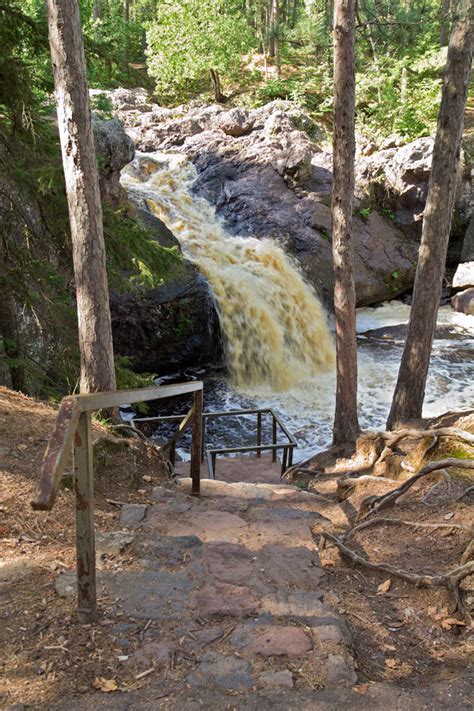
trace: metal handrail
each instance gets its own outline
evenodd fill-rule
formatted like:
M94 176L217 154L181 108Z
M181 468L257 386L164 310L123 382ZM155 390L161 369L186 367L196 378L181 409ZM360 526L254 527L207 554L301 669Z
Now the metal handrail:
M272 451L272 461L276 462L277 450L283 449L281 472L282 477L288 467L292 465L293 461L293 450L298 446L296 440L290 433L279 417L272 408L254 408L254 409L223 411L211 413L203 413L202 442L201 456L203 460L206 455L208 471L210 476L215 479L217 460L218 454L226 454L256 452L258 458L262 451ZM240 447L210 448L205 449L205 420L208 418L214 418L224 416L244 416L250 414L257 414L257 440L256 445L251 445ZM261 440L262 424L262 414L270 414L272 418L272 444L262 444ZM277 427L279 427L288 440L287 442L277 443Z
M44 457L35 493L31 504L33 509L39 511L50 511L53 507L70 451L73 445L76 510L76 534L78 601L77 614L81 622L92 622L97 614L95 543L94 524L94 485L91 413L95 411L193 393L194 401L192 408L184 417L186 427L192 421L192 441L191 464L192 494L200 494L200 469L201 461L203 384L200 380L186 383L130 390L88 394L67 397L62 400L56 420L54 432L50 438Z
M271 451L273 463L277 458L278 449L283 449L281 476L293 462L293 450L298 446L296 441L279 417L272 408L249 408L249 409L208 412L202 413L202 429L201 460L206 459L209 475L215 479L216 462L218 454L225 454L255 452L259 458L262 451ZM240 447L212 448L206 448L205 444L206 428L206 420L221 417L253 415L257 415L256 429L257 433L257 444ZM134 426L138 423L153 423L182 421L176 433L163 445L163 449L170 449L170 459L174 465L176 441L185 429L183 415L166 415L138 418L134 418L132 422ZM270 414L272 418L272 444L262 445L262 418L263 414ZM277 443L278 426L287 438L287 442Z

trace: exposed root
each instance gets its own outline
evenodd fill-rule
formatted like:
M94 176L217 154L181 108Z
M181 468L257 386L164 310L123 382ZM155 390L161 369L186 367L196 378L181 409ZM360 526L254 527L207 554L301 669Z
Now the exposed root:
M470 485L457 499L457 501L460 501L474 491L474 485Z
M467 576L474 573L474 560L457 567L445 574L432 575L428 574L419 574L405 571L387 563L374 563L364 558L346 545L344 541L327 532L323 532L321 536L335 544L343 556L350 560L355 564L380 572L384 572L407 581L418 587L443 587L450 591L452 595L457 609L463 616L469 626L472 626L472 619L469 613L465 608L462 602L459 587L460 582Z
M383 439L387 440L387 446L393 449L400 440L406 437L415 438L422 438L432 435L438 437L451 437L459 439L469 444L474 445L474 434L455 427L442 427L423 430L417 430L408 428L399 430L380 432L379 434ZM429 446L430 450L434 444Z
M421 499L421 503L428 505L428 499L434 492L438 490L440 486L445 482L447 486L447 493L449 494L451 491L451 478L446 470L443 469L438 472L443 476L443 481L440 481L433 485L428 491Z
M410 526L414 528L430 528L434 530L439 529L458 529L473 532L473 528L458 524L451 523L423 522L411 521L394 518L379 517L379 518L368 519L356 525L341 536L340 540L344 542L355 535L354 534L364 529L374 525L381 525L385 524L390 525L401 525Z
M387 493L371 499L368 503L364 517L367 517L394 504L399 497L404 494L421 478L433 472L453 466L462 469L474 469L474 459L466 460L452 458L448 458L442 460L431 462L426 465L415 475L398 487Z
M359 477L350 477L337 480L337 497L339 501L341 501L349 497L353 492L356 486L367 481L382 482L393 484L393 480L387 478L370 475L363 475Z

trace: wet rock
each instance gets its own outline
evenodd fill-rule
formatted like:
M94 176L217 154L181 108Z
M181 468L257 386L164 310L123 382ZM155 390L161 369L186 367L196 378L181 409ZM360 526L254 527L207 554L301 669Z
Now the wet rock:
M459 292L452 297L451 304L454 310L468 315L474 315L474 286Z
M271 672L263 672L258 677L259 684L265 688L272 689L281 688L279 687L293 688L294 685L293 676L289 670L285 669L280 671Z
M134 542L135 538L133 534L120 531L116 531L112 532L96 532L96 554L100 557L107 555L112 556L118 556L129 546Z
M201 617L227 615L235 617L243 617L256 611L259 607L259 601L250 588L245 586L218 582L213 583L209 584L193 595L193 607Z
M200 666L186 678L187 683L193 687L205 687L212 686L220 688L227 691L251 688L253 684L252 674L252 670L249 662L233 656L226 657L215 652L209 651L202 656Z
M138 525L141 521L145 518L148 506L143 504L124 504L122 507L120 521L120 526L125 527L130 527Z

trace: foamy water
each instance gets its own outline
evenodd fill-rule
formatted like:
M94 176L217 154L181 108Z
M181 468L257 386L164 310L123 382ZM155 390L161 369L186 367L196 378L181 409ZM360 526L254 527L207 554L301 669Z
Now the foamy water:
M315 293L305 282L297 266L283 250L271 240L232 236L225 231L212 206L204 199L191 195L190 188L196 177L195 169L185 156L178 154L139 154L123 173L123 183L131 190L142 195L150 211L164 222L179 240L187 257L196 264L209 281L217 307L232 381L239 386L268 385L273 391L286 391L307 378L328 370L334 365L334 347L325 312Z
M205 409L210 410L233 409L251 407L270 407L280 414L299 444L296 460L330 444L334 407L335 380L333 341L322 306L292 260L272 241L230 236L216 217L214 208L205 200L189 193L196 172L183 154L141 154L123 171L122 180L129 191L145 200L150 210L165 223L178 238L185 253L207 277L212 287L226 341L231 378L207 378L205 390ZM359 309L357 315L359 378L359 417L363 428L384 428L398 371L403 345L403 335L386 339L363 336L368 330L408 323L410 307L398 300L373 308ZM450 332L434 342L426 391L424 416L435 416L449 410L462 410L474 407L474 317L456 313L449 307L441 307L437 322ZM241 421L240 429L216 433L220 446L253 442L254 424Z

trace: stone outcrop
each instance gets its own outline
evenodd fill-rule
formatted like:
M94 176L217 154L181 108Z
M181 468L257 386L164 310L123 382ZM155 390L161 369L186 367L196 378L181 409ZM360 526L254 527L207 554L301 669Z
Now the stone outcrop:
M111 292L110 301L115 354L129 357L135 370L162 374L175 371L185 367L219 361L221 356L217 315L207 281L189 261L183 260L182 265L157 288L141 293L121 293ZM179 247L178 241L161 221L142 208L136 216L148 227L156 240L164 247Z
M132 140L126 133L121 122L117 119L104 120L94 117L93 122L93 130L99 170L101 198L114 204L119 203L124 197L124 191L120 184L120 170L134 158L135 148Z
M136 98L140 109L130 108L135 101L122 92L110 92L109 97L139 150L173 150L186 154L195 166L198 176L193 187L195 192L213 204L231 234L248 235L275 239L298 261L311 285L330 305L332 288L332 262L330 229L331 157L315 142L320 136L312 121L291 102L277 101L255 110L227 109L217 105L206 106L194 105L165 110L151 103L144 111L141 94ZM354 221L355 267L358 305L364 305L391 298L411 287L413 282L417 247L389 218L375 211L359 211L363 205L356 199Z

